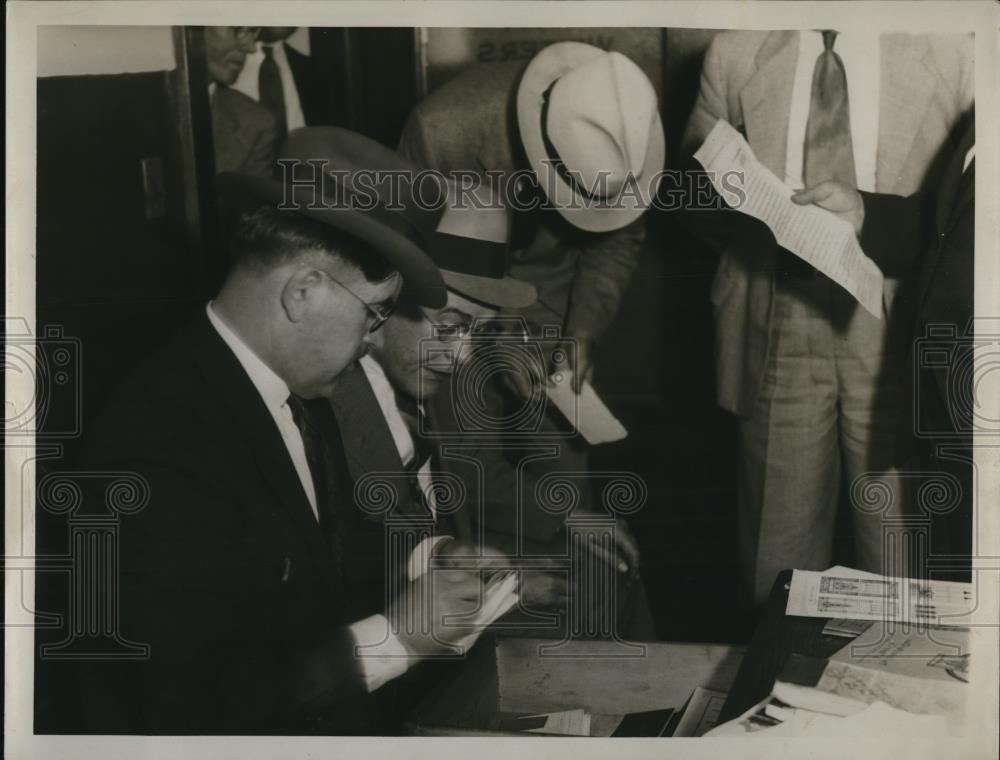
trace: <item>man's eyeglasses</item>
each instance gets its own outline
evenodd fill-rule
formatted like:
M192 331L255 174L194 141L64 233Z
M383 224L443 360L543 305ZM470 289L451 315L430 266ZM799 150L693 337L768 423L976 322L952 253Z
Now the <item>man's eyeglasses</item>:
M339 280L323 270L316 270L321 272L332 281L338 285L365 307L370 321L368 329L369 333L373 333L380 329L384 324L392 315L396 307L395 301L390 300L374 303L370 303L365 301L346 285Z
M242 43L255 43L259 38L261 27L239 27L235 26L231 28L237 40Z

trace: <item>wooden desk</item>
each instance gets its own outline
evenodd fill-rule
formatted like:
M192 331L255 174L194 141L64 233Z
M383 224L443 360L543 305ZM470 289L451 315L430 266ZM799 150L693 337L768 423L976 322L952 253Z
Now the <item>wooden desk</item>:
M455 679L424 700L407 721L410 732L420 735L470 735L494 733L486 730L497 713L534 713L583 708L592 714L591 736L609 736L625 713L681 707L697 685L727 692L732 683L745 651L740 647L712 644L647 642L642 656L620 657L613 641L573 641L556 656L546 656L538 648L554 644L551 639L506 638L498 637L481 641Z
M769 596L761 622L757 626L720 715L721 722L735 718L769 695L776 679L793 653L824 659L828 658L845 645L845 638L821 634L828 619L791 616L785 615L792 570L786 570L778 574Z

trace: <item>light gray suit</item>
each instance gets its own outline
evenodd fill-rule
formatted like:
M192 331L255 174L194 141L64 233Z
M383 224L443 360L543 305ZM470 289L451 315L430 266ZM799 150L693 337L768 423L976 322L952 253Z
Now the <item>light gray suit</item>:
M711 291L715 317L718 404L741 417L742 461L740 477L741 539L745 571L759 598L766 594L776 571L791 566L815 569L829 562L841 460L849 482L866 471L887 471L890 457L879 449L891 444L895 410L885 391L900 368L893 360L903 347L895 343L892 303L900 283L887 279L883 296L884 318L878 321L859 308L834 284L820 294L826 306L796 306L794 297L783 297L776 277L777 249L740 250L738 241L724 249ZM972 100L971 40L968 36L891 34L880 37L880 92L876 171L876 192L908 195L932 180L953 128ZM743 128L757 158L777 176L784 177L793 81L798 55L799 32L722 32L714 38L704 60L700 92L683 140L683 151L692 152L720 118ZM881 571L880 522L853 515L858 543L858 565ZM817 340L830 349L827 363L795 372L786 358L790 355L801 364L816 357ZM830 384L821 400L803 398L809 385ZM891 485L898 509L901 498L897 481ZM787 437L781 426L801 428ZM820 414L815 407L821 403L829 407Z
M274 118L268 110L241 92L217 84L211 99L211 105L215 166L216 172L235 171L260 176L271 176L275 158L277 135Z

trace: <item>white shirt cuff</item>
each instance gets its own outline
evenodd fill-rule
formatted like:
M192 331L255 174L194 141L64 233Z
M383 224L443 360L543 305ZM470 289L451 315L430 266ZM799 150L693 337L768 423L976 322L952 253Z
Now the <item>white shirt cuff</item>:
M349 629L355 641L355 656L359 659L363 679L369 692L373 692L389 681L403 674L416 662L416 658L409 654L398 638L390 630L388 620L383 614L368 617L352 624Z
M416 580L428 571L430 567L430 561L435 548L440 542L453 538L450 536L442 535L427 538L420 542L414 549L410 556L408 564L408 577L410 581Z

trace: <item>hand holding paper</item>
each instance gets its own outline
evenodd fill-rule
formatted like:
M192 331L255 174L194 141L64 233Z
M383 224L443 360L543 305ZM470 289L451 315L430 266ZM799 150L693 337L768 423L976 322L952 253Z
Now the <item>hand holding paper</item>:
M694 156L706 170L717 191L725 198L733 196L732 188L724 186L722 178L738 171L743 177L743 203L737 210L762 221L770 228L779 244L801 258L849 292L872 315L881 320L883 276L875 263L864 254L849 223L828 211L813 205L802 206L792 202L793 191L758 161L746 140L727 122L720 119Z

